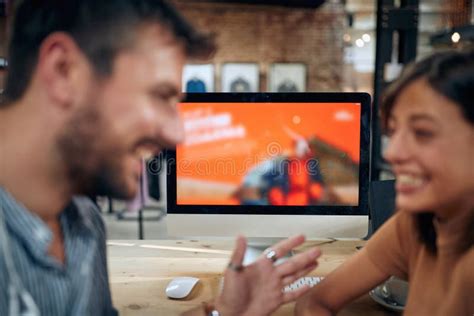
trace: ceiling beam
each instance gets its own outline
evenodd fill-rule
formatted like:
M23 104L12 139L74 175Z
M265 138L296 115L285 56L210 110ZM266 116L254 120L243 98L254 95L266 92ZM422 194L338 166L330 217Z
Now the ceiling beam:
M298 8L313 8L313 9L317 8L323 4L326 0L191 0L194 2L206 2L229 3L235 3L255 5L263 5L280 6Z

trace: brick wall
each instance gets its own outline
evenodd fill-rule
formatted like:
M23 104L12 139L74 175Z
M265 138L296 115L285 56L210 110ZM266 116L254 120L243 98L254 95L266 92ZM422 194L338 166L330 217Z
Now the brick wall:
M220 91L220 70L223 63L228 62L253 62L259 64L260 72L260 91L267 91L267 72L270 64L274 62L297 62L304 63L307 67L307 91L325 91L340 90L342 86L343 58L343 43L342 39L345 23L344 8L339 4L327 3L318 9L294 9L279 7L213 3L195 3L184 0L174 0L173 2L180 10L194 25L203 30L215 34L219 49L211 62L216 66L216 91Z

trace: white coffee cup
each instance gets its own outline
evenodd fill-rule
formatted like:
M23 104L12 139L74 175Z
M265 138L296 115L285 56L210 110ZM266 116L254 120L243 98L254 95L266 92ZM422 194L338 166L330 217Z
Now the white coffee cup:
M390 298L398 304L402 306L406 304L408 293L409 288L408 286L408 282L395 277L392 277L386 281L382 286L382 293L386 298Z

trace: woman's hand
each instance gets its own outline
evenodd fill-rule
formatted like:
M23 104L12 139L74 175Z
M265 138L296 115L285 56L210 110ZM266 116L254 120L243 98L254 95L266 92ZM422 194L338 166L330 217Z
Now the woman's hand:
M317 260L321 253L319 249L313 248L302 253L297 254L281 264L275 265L274 262L296 247L302 244L306 240L302 234L282 241L271 248L255 262L243 268L242 264L246 248L246 241L244 237L239 236L228 267L224 275L224 287L222 292L215 302L215 308L223 316L244 315L253 316L268 315L274 311L283 304L296 300L308 291L309 287L305 286L295 291L283 293L283 288L316 268Z

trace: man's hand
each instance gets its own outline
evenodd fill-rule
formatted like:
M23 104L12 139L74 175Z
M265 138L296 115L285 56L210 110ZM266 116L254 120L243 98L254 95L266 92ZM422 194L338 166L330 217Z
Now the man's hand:
M275 252L275 256L263 255L255 262L243 268L242 264L246 248L246 239L239 235L229 266L224 275L224 287L222 292L215 302L216 309L223 316L245 315L258 316L268 315L277 309L281 305L297 299L308 291L309 287L305 286L295 291L283 293L282 289L287 285L304 276L317 267L317 260L321 253L319 249L313 248L297 255L278 265L274 265L275 260L283 256L294 248L302 244L306 240L302 234L282 241L270 248Z

